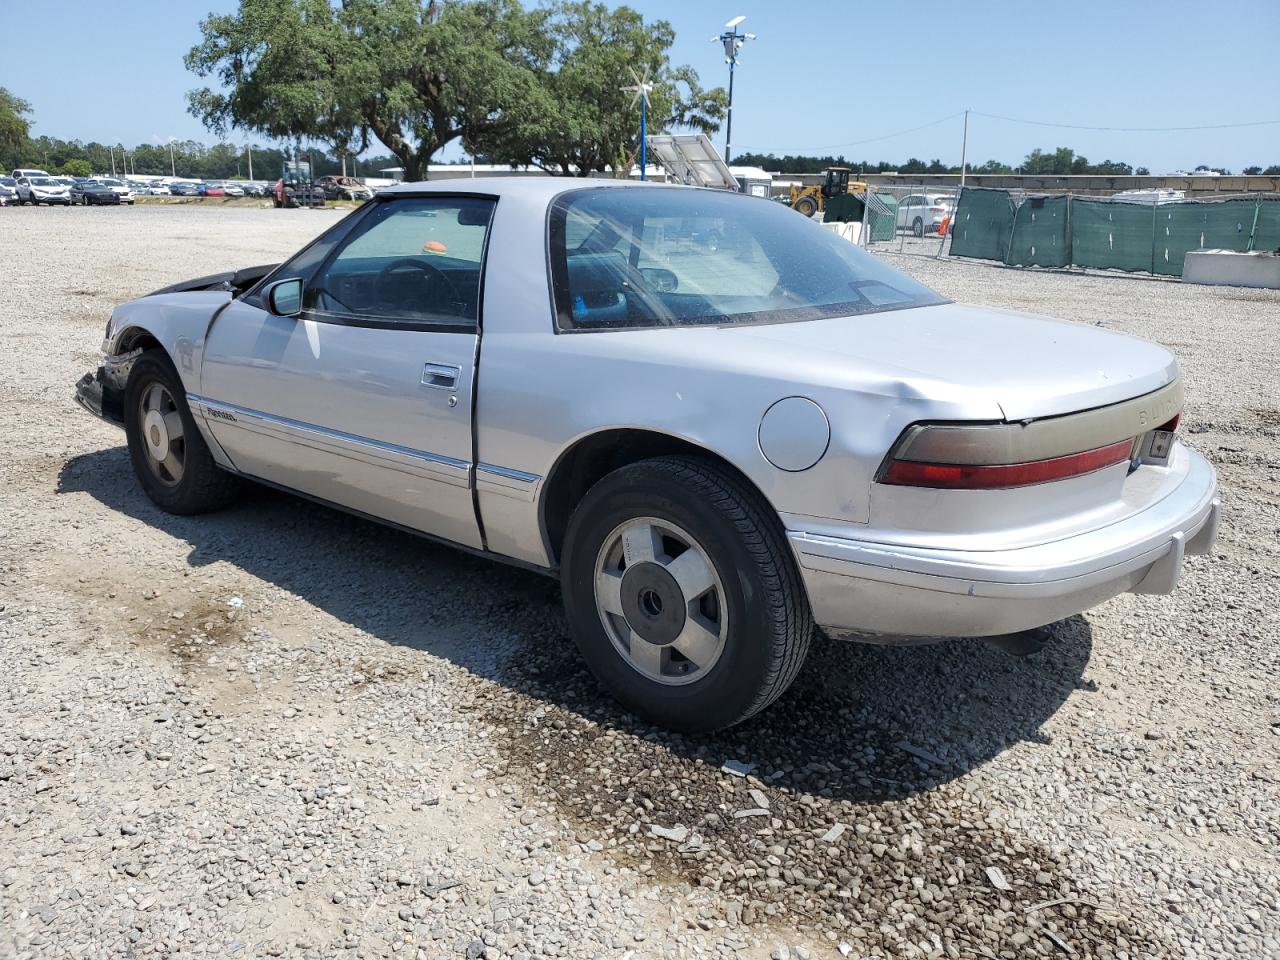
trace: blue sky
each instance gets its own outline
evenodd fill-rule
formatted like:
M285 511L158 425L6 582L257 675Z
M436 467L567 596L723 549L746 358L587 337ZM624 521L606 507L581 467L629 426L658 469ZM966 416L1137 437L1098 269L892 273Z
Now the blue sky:
M833 0L723 0L636 0L632 5L651 18L666 18L677 28L676 61L693 64L708 85L728 82L722 52L710 39L735 14L747 15L743 28L759 35L742 53L735 86L734 149L767 152L843 153L851 159L902 161L911 156L959 162L962 124L958 117L894 137L966 109L1026 120L1097 127L1173 127L1280 120L1273 60L1280 37L1280 1L1266 0L1221 16L1202 0L1151 2L1016 2L935 0L860 5ZM0 0L0 20L7 36L0 48L0 84L34 104L36 135L131 143L177 138L213 139L185 109L184 93L199 82L182 67L182 54L198 40L198 21L211 10L233 10L237 0L64 0L37 15L44 29L60 20L65 30L23 31L25 0ZM1161 133L1060 129L972 116L968 159L1018 162L1032 147L1070 146L1093 161L1122 160L1163 172L1203 163L1233 168L1280 163L1280 125Z

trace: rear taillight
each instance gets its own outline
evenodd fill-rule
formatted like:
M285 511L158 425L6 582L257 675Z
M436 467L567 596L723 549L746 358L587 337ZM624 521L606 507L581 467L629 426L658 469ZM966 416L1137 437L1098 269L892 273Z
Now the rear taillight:
M1054 481L1085 474L1130 460L1134 444L1131 439L1090 450L1031 462L1003 464L955 464L913 461L905 459L889 459L882 471L878 481L887 484L947 489L977 490L1011 488Z
M1182 400L1181 382L1176 379L1158 390L1121 402L1062 415L1015 422L922 423L907 427L892 447L876 477L878 483L945 489L988 489L1011 488L1068 479L1124 463L1164 465L1175 447ZM1157 428L1150 425L1159 418L1165 418Z

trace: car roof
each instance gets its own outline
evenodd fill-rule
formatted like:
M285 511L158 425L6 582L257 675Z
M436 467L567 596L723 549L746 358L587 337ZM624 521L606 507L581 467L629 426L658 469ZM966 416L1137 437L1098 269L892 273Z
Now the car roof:
M545 176L506 176L475 178L463 177L403 183L380 189L379 194L384 196L409 195L440 192L489 195L497 197L510 196L550 199L566 191L590 188L621 188L684 187L680 184L652 181L633 181L608 178L588 178Z

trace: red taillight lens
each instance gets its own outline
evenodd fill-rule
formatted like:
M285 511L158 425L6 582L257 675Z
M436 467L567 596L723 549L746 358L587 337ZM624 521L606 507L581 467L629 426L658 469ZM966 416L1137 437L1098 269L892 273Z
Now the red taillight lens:
M1088 473L1126 461L1130 458L1133 448L1133 440L1124 440L1101 448L1033 462L1014 464L979 465L928 463L905 460L891 460L880 478L880 483L946 489L990 489L1011 488L1059 480Z

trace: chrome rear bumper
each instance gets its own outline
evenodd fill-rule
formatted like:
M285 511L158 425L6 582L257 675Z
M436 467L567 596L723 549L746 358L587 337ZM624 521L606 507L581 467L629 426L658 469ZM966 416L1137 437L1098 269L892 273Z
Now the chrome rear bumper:
M1184 555L1210 552L1217 533L1220 504L1214 470L1202 457L1189 450L1190 468L1185 478L1168 496L1128 518L1088 532L1050 542L1004 550L959 550L877 543L790 531L788 536L800 566L816 621L831 635L871 639L985 636L1009 633L1061 620L1124 592L1171 593L1181 573Z

